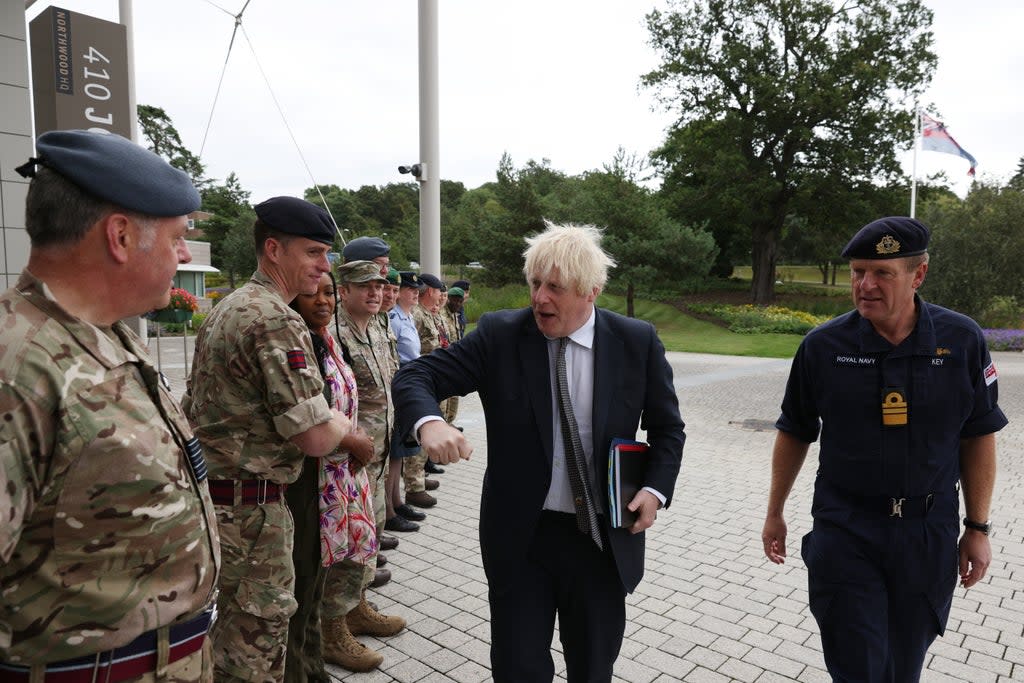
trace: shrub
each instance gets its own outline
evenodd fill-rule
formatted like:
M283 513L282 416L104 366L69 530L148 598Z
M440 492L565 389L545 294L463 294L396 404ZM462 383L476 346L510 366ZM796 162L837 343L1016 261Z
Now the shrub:
M809 313L776 306L761 307L747 304L741 306L718 304L694 304L689 307L694 312L719 318L727 324L729 330L737 333L748 334L768 333L805 334L818 325L828 320L830 316L816 316Z
M1013 330L1019 327L1024 319L1024 310L1015 296L995 296L990 299L988 304L979 316L979 323L985 327L992 328L1001 328Z
M992 351L1020 351L1024 350L1024 330L1018 329L983 329L983 333L989 348Z

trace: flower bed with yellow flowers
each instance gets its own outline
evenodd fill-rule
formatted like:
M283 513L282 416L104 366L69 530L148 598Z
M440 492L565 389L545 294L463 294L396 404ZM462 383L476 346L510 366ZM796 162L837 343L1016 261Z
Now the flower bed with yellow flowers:
M830 319L828 316L818 316L802 311L776 306L711 304L692 304L688 307L692 312L717 318L723 321L730 331L743 334L774 333L796 334L803 335L818 325Z

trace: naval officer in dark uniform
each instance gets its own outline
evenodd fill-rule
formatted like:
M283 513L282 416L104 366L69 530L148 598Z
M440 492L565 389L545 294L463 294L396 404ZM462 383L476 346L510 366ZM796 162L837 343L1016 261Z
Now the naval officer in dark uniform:
M820 326L806 336L794 359L777 428L767 514L762 535L765 556L780 565L787 556L784 505L812 441L822 436L812 511L814 528L803 539L801 554L808 570L810 608L820 627L826 666L834 681L918 681L928 647L945 630L957 577L966 588L982 580L991 561L989 511L996 470L995 433L1008 423L997 403L997 374L979 326L966 316L923 301L917 293L928 271L928 228L912 218L892 217L871 222L857 233L841 254L849 259L854 310ZM965 501L964 533L960 536L960 490Z

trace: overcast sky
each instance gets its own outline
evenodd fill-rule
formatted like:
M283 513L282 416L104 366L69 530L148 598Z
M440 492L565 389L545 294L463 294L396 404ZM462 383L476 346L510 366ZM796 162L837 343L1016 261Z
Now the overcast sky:
M135 0L134 13L138 102L165 108L188 148L201 155L210 177L222 179L234 170L255 203L275 194L298 195L315 180L348 188L410 180L396 172L397 165L418 161L417 3L412 0L373 2L346 0L249 0L215 107L213 103L237 13L246 0ZM647 44L643 16L664 1L608 0L518 0L511 2L440 0L440 120L441 176L473 188L493 179L501 154L508 152L516 165L547 158L556 170L575 175L610 162L619 146L643 156L661 142L672 117L656 108L650 92L637 90L640 75L656 67L656 55ZM936 13L933 26L939 66L925 99L961 145L979 160L978 177L1007 180L1024 154L1024 140L1011 134L1024 112L1024 92L1019 84L1024 67L1020 28L1024 23L1024 3L1019 0L926 0ZM969 186L967 161L937 152L919 152L918 177L944 170L961 197ZM61 0L56 6L116 21L118 0ZM39 1L29 11L30 19L50 4ZM901 156L909 175L913 156L909 150ZM212 110L212 121L204 147L203 139Z

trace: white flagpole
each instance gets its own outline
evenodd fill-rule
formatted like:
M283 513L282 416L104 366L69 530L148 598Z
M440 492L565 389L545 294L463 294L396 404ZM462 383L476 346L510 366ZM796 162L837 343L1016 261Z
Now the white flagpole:
M910 214L910 218L916 218L916 179L917 153L920 145L921 129L921 113L915 102L915 133L913 145L912 180Z

